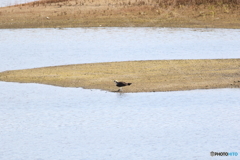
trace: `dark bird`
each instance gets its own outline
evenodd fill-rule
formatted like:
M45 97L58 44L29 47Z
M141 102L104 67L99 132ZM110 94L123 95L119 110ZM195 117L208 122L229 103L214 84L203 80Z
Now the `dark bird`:
M119 82L116 80L113 81L115 82L117 87L119 87L121 88L117 91L122 91L122 87L131 85L133 83L120 82Z

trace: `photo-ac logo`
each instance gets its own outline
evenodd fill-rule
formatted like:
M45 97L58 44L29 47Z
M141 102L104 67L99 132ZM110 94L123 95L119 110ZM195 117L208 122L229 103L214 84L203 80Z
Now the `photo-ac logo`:
M210 152L210 155L213 156L238 156L238 152L212 152L214 151Z

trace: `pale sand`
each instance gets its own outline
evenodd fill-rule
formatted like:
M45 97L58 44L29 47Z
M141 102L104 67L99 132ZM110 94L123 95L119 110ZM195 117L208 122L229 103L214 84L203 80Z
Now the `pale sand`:
M15 82L46 84L65 87L80 87L88 89L99 89L114 92L118 90L113 80L123 81L132 83L132 85L123 88L123 92L144 92L167 91L172 91L187 90L200 89L223 88L240 88L240 59L219 59L215 60L163 60L141 61L114 62L104 63L77 64L73 65L58 66L21 70L0 72L0 81Z

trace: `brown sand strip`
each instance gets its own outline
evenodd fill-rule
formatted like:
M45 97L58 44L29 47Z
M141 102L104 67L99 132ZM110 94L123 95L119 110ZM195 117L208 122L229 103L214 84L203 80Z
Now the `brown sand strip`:
M240 28L240 0L230 0L219 1L207 0L196 0L192 1L186 0L112 0L40 0L33 2L6 7L0 7L0 28L57 28L80 27L165 27L210 28Z
M102 63L79 64L73 65L58 66L19 70L0 72L0 80L10 82L35 83L46 84L65 87L80 87L90 89L100 89L114 92L118 90L113 80L125 81L133 84L124 88L123 87L123 92L144 92L167 91L173 91L186 90L199 89L222 88L240 88L240 59L218 59L214 60L163 60L141 61L114 62Z

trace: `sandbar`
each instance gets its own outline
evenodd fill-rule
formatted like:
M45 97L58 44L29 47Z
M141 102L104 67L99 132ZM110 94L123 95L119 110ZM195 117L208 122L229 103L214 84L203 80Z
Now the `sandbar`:
M200 60L159 60L137 61L110 62L102 63L94 63L78 64L58 66L54 66L38 68L6 71L0 73L0 81L27 83L35 83L66 87L79 87L87 89L98 89L113 92L117 92L119 88L115 86L114 80L122 81L132 83L132 85L123 88L123 93L136 92L152 92L175 91L202 89L225 88L240 88L240 59L202 59Z

